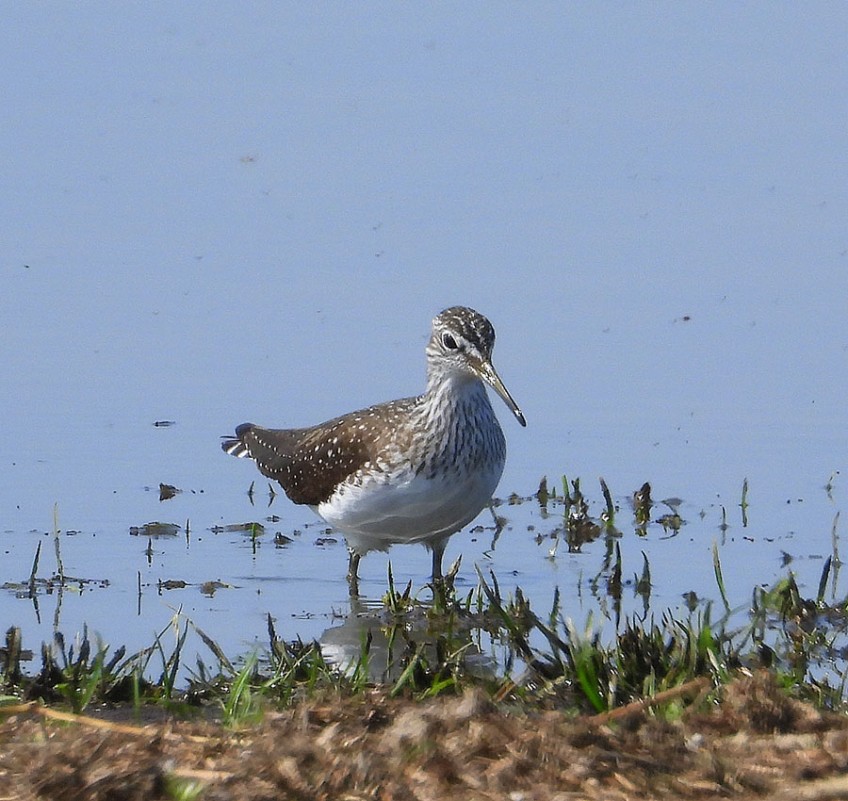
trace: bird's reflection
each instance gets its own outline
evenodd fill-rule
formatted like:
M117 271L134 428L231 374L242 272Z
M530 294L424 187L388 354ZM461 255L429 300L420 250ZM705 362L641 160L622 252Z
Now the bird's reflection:
M326 629L318 640L324 659L345 675L371 683L390 684L405 681L415 687L468 674L481 679L496 679L496 658L481 649L486 636L475 615L454 605L446 610L435 608L433 604L408 599L402 608L393 607L386 599L377 600L360 597L351 599L349 612L341 624Z

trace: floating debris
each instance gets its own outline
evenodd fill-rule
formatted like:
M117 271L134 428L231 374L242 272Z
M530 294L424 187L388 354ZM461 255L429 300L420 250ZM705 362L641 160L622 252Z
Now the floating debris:
M60 590L73 590L80 592L85 589L110 587L110 581L106 579L84 578L56 574L47 578L33 577L24 582L5 582L0 586L0 590L14 591L16 598L31 598L37 595L49 595Z
M675 512L661 516L656 521L664 530L667 534L677 534L684 523L685 522L680 515Z
M157 583L157 587L159 591L166 590L183 589L189 586L188 582L181 580L159 580Z
M200 583L200 592L205 596L212 597L218 589L230 588L233 586L217 580L211 580Z
M153 538L177 536L181 530L181 526L173 523L164 523L155 521L136 527L130 527L129 532L131 536L145 536Z
M172 485L166 484L160 482L159 487L159 500L164 501L173 498L174 496L182 491Z
M256 522L245 522L247 523L229 524L222 526L214 526L209 529L216 534L234 532L248 533L252 536L259 536L265 533L263 524Z

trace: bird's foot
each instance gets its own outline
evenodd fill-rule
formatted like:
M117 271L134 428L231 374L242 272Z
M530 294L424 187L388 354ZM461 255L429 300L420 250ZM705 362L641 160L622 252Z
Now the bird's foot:
M433 593L433 600L434 608L443 610L447 610L455 605L455 579L458 573L461 563L461 554L452 564L446 574L434 574L431 581L431 586Z

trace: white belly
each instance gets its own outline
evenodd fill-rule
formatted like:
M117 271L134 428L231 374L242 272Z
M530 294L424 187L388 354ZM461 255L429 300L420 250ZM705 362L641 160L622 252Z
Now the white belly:
M385 473L363 479L362 483L346 483L327 501L313 508L324 520L344 534L351 549L360 554L373 550L385 550L392 544L420 542L426 544L446 538L471 522L490 501L502 474L503 460L484 470L476 470L469 473L453 471L430 478L409 471L406 475L394 475L390 481Z

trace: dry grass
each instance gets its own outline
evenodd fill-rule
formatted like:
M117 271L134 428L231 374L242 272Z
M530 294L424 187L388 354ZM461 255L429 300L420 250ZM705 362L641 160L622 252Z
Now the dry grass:
M767 671L724 687L722 702L688 713L674 723L640 713L613 725L590 718L574 719L562 712L532 712L490 702L479 690L424 702L390 698L382 690L344 699L335 697L309 701L280 713L267 712L262 724L234 732L218 724L164 721L140 727L124 723L98 728L82 723L66 723L30 712L7 716L0 728L0 799L61 798L65 801L187 799L421 799L509 799L515 801L582 799L687 799L715 797L809 799L848 798L848 729L843 718L784 697Z

